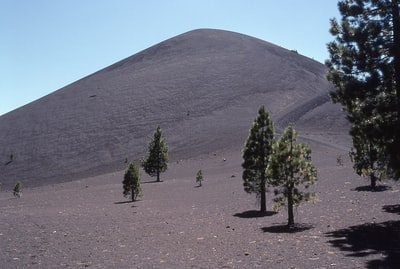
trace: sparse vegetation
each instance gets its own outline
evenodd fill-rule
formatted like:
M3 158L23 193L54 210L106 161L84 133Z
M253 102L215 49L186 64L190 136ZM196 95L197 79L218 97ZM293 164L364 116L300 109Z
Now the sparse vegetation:
M294 225L294 218L293 207L298 205L303 201L311 201L315 198L315 193L302 191L299 187L301 184L306 190L310 185L314 184L317 178L317 171L311 160L311 149L308 145L301 143L296 144L297 133L291 123L284 131L282 135L273 145L273 149L267 171L269 178L269 183L276 188L274 191L275 196L278 196L273 200L275 201L274 210L278 209L282 206L287 205L288 211L288 226L290 227Z
M142 197L141 179L140 174L139 168L137 166L134 162L131 162L128 167L126 171L125 171L123 183L123 193L125 197L129 195L131 195L131 200L134 201L139 197Z
M201 169L197 172L196 177L196 181L199 185L201 188L202 184L203 179L204 181L202 171Z
M372 185L376 180L376 174L385 174L396 179L400 179L400 49L400 29L399 0L379 0L375 1L365 0L341 0L338 4L339 10L342 17L340 23L335 19L331 20L330 32L336 39L328 44L330 59L325 63L329 69L327 77L336 87L336 91L330 93L333 102L342 104L352 125L351 133L353 140L352 160L354 164L354 168L359 175L370 175Z
M336 159L336 162L338 166L343 166L343 159L341 155L338 155Z
M154 134L153 139L149 144L147 156L142 160L141 164L145 172L152 177L157 176L157 182L161 181L160 180L160 173L167 171L169 158L168 155L168 148L166 143L166 139L162 135L162 131L159 125Z
M266 170L269 158L272 151L272 146L274 139L274 126L265 107L266 106L261 106L258 111L258 115L254 120L251 127L250 132L243 149L243 161L242 166L244 170L242 175L244 190L249 193L255 193L260 196L261 204L260 212L266 212L266 205L267 177Z
M22 183L21 181L17 181L13 190L13 195L16 197L20 198L22 195Z

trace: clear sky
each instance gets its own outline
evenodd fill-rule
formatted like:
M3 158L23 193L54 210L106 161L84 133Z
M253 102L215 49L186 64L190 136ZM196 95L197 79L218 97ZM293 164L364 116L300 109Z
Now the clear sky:
M8 112L57 90L75 81L162 41L188 31L200 28L213 28L233 31L256 37L288 49L295 49L300 53L323 63L328 57L326 44L333 39L329 32L329 18L339 17L336 0L159 0L0 0L0 115Z

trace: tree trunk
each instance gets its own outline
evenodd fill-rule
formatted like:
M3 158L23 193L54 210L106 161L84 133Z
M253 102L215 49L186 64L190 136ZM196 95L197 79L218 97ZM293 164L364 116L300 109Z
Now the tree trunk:
M160 172L161 168L159 167L161 167L160 160L160 153L158 153L157 166L157 182L160 182Z
M376 187L377 178L376 177L374 172L373 171L370 175L371 184L371 188L375 189Z
M397 120L396 129L394 134L395 138L394 144L392 148L392 158L391 156L392 162L392 167L396 167L395 172L396 176L400 176L400 170L398 166L400 163L400 137L399 139L400 131L400 48L400 19L399 0L392 1L393 31L393 40L394 68L396 91L396 100L395 104L397 108Z
M291 167L290 183L287 183L288 199L288 226L291 227L294 225L293 203L293 190L294 186L293 182L294 174L293 167ZM293 139L294 141L293 134L293 130L291 134L290 149L290 158L292 158L293 154Z
M294 225L294 221L293 204L293 187L291 183L288 187L288 226L291 227Z
M262 179L261 182L261 188L260 192L261 198L260 196L261 200L261 207L260 212L266 212L266 194L265 179Z
M135 195L134 188L131 188L131 199L133 203L135 200Z
M396 92L397 100L397 104L399 104L400 100L400 52L399 48L400 44L400 17L399 12L400 14L399 5L399 1L395 0L397 1L393 1L392 5L393 27L393 47L392 49L394 58L395 78ZM396 107L398 108L398 112L400 112L400 107Z

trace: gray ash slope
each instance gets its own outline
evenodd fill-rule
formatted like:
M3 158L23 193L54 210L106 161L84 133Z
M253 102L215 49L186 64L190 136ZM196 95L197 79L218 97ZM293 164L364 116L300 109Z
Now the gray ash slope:
M311 59L267 42L242 34L222 30L202 29L188 32L160 43L60 89L49 95L0 117L0 181L4 185L11 185L17 180L22 180L30 187L123 169L125 159L137 160L143 157L148 143L156 126L161 125L169 146L171 160L177 160L228 149L237 149L242 146L252 120L261 104L266 104L279 128L292 121L301 129L318 132L344 131L346 123L339 107L329 103L328 93L332 86L325 79L326 70L323 65Z

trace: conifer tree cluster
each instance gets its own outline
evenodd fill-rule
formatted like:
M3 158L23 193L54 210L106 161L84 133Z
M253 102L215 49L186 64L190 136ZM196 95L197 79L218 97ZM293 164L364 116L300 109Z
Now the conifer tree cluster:
M141 165L146 173L152 177L157 176L157 182L160 182L160 174L166 171L168 167L168 148L166 143L166 139L163 137L161 128L158 126L153 136L153 140L149 143L148 150L146 157L141 161ZM124 175L123 186L123 192L124 196L128 196L130 193L132 201L135 201L137 197L142 197L142 190L141 186L140 173L139 169L133 161L129 165Z
M298 205L303 201L311 201L315 194L304 191L310 186L315 183L317 175L317 171L311 160L311 150L308 145L301 143L296 144L297 134L292 124L289 125L278 140L274 139L275 132L273 122L265 106L261 106L258 111L258 115L254 120L251 127L243 149L243 161L242 166L244 170L242 175L244 190L249 193L256 193L261 199L261 203L260 212L266 212L266 193L269 187L275 187L274 193L277 197L274 199L275 203L274 209L276 210L284 205L288 205L288 226L294 225L293 207ZM141 162L144 171L151 176L156 176L158 181L160 181L160 173L167 170L168 156L168 148L160 126L158 126L149 145L147 155ZM139 169L133 161L129 165L124 175L123 186L125 196L131 195L132 202L142 195L142 190ZM201 169L196 173L196 181L201 187L203 179L203 174Z
M308 145L301 143L296 144L297 134L292 123L287 127L279 139L275 141L273 123L269 116L265 106L261 106L258 111L258 115L254 120L250 132L243 149L243 161L242 166L244 170L242 174L244 190L249 193L255 193L261 197L261 212L266 212L266 192L270 186L275 187L274 193L276 197L274 209L276 210L286 204L288 208L288 226L294 226L294 220L293 207L298 205L303 201L311 201L315 194L306 190L310 185L314 184L317 178L317 171L311 160L311 149Z

